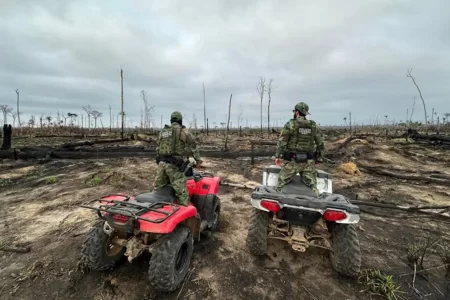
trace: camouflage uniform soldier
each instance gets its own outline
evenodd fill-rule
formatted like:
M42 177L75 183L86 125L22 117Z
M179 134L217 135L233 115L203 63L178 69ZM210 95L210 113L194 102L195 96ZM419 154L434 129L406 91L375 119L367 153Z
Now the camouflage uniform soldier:
M154 183L154 191L161 189L168 184L171 183L178 197L178 204L187 206L189 203L189 197L186 185L186 178L184 174L184 170L187 160L183 157L185 150L189 150L196 161L198 166L201 165L202 161L199 154L194 136L182 125L182 114L176 111L171 114L171 125L166 125L161 131L158 137L157 157L158 171Z
M312 188L317 195L319 195L317 188L317 182L316 178L317 174L315 167L315 159L321 160L323 154L324 148L323 140L318 126L314 121L305 119L308 114L309 107L306 103L300 102L295 107L294 114L294 118L287 122L281 132L277 146L276 157L275 163L279 166L283 162L279 175L277 189L279 192L289 182L295 174L300 173L303 181L306 185Z

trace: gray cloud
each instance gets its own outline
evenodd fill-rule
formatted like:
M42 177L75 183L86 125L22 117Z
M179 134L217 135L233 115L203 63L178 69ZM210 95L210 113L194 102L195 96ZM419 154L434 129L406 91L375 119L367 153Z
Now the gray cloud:
M167 121L171 110L181 110L189 120L194 112L201 121L203 116L202 81L207 89L207 113L211 122L223 122L227 113L229 94L233 93L233 121L235 125L239 107L244 110L243 117L255 126L259 124L259 101L256 86L260 76L274 79L274 86L271 119L281 124L289 118L295 102L304 101L310 105L312 118L322 124L340 124L350 110L355 121L367 123L377 115L389 115L389 119L404 120L406 112L417 92L405 73L408 68L414 68L413 73L423 92L430 115L432 107L441 115L450 111L450 1L432 1L425 6L421 2L377 0L316 3L304 1L190 1L188 5L183 1L109 1L5 0L0 3L0 103L15 107L15 87L21 91L22 119L45 113L55 116L57 111L81 113L81 106L89 104L107 115L109 104L116 115L120 108L120 66L124 69L124 87L125 111L134 124L138 124L143 103L139 96L140 90L145 89L155 110L155 124L159 125L160 115ZM417 101L414 119L423 120L422 105ZM263 104L266 121L267 96ZM104 125L109 123L109 118L105 117Z

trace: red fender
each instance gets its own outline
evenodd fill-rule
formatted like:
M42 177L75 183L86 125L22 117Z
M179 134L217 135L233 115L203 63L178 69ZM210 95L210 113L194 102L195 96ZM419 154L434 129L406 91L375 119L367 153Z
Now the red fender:
M155 223L149 222L142 220L138 220L140 231L160 234L164 234L172 232L178 224L189 218L196 216L198 210L190 203L188 207L180 205L178 210L172 215L163 222L159 223ZM146 218L150 220L154 220L156 221L165 217L165 215L154 211L150 211L140 216L143 218ZM161 208L157 209L166 212L172 212L174 206L166 205Z

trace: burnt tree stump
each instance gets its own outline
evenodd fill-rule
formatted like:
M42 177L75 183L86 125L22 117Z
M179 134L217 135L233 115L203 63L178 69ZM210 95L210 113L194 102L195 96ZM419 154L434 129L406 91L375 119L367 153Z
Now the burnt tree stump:
M1 149L4 150L9 150L11 149L12 141L11 142L12 136L12 127L13 126L4 124L3 129L3 140Z

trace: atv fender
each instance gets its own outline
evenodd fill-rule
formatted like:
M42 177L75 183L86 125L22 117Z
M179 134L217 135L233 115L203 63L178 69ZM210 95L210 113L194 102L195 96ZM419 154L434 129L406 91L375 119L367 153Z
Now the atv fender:
M155 222L151 222L145 221L141 219L138 220L140 231L161 234L166 234L172 232L177 226L179 224L197 215L197 209L191 204L188 206L184 206L180 205L177 211L175 212L163 222L158 223L157 220L166 216L155 211L150 211L142 215L141 217L146 218L150 220L155 220ZM159 209L169 213L173 211L173 205L166 205Z

